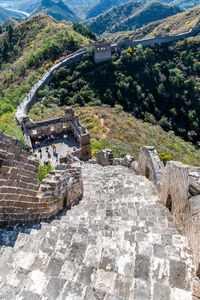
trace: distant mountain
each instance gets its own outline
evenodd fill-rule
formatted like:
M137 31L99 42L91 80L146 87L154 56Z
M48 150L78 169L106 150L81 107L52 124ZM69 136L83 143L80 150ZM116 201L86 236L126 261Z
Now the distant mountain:
M39 13L44 13L50 15L55 18L55 19L60 21L63 20L75 22L81 21L80 20L75 14L72 10L70 10L68 6L61 0L42 0L40 4L38 6L32 13L31 15L33 15Z
M144 38L148 38L156 36L164 36L176 34L179 34L183 32L188 31L194 27L200 20L200 6L198 6L186 11L169 17L161 20L150 23L147 25L132 32L131 31L122 33L117 33L117 32L109 35L110 38L114 41L119 41L124 39L125 38L129 37L137 39Z
M107 11L111 8L127 2L131 0L100 0L95 6L90 9L87 15L86 19L89 19L97 16ZM187 9L200 5L200 0L160 0L159 2L167 4L179 6L182 9ZM147 1L145 0L141 0L137 2L145 2ZM146 0L149 2L153 1L151 0Z
M0 7L0 25L2 25L7 19L11 18L15 18L15 17L24 19L25 17L25 15L18 12L13 11Z
M87 14L88 14L88 11L100 1L98 0L63 0L68 6L72 11L74 11L76 15L82 19L85 19Z
M108 32L112 33L120 31L127 31L134 30L143 26L151 22L163 19L169 16L176 14L180 12L180 8L164 4L157 2L151 2L145 3L132 1L113 8L109 10L105 13L100 15L97 17L84 22L84 24L88 26L88 28L94 32L99 35Z
M200 1L198 0L172 0L174 1L170 1L170 4L178 6L182 9L189 9L196 6L200 5ZM163 0L165 1L167 0Z
M19 0L15 2L14 7L15 7L20 10L27 11L25 12L31 13L38 7L41 2L41 0Z
M130 0L100 0L95 6L90 9L86 17L86 19L89 19L97 16L105 12L111 8L124 3L128 2Z

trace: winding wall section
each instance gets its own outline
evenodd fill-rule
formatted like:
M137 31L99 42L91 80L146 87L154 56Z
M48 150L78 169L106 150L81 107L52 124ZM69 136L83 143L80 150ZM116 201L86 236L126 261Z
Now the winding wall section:
M30 108L33 106L37 99L37 95L39 90L40 90L50 83L53 77L52 75L53 71L60 68L60 67L67 66L74 63L80 61L83 56L86 52L86 48L84 48L79 50L68 56L64 59L47 70L40 79L32 88L19 106L16 111L16 118L19 124L23 125L22 121L24 116L26 116ZM193 36L200 32L200 22L198 22L192 29L186 32L180 34L168 36L164 36L155 37L144 39L136 40L126 39L118 43L111 46L113 51L117 50L121 51L125 47L135 47L136 45L149 46L154 44L174 42L188 37Z

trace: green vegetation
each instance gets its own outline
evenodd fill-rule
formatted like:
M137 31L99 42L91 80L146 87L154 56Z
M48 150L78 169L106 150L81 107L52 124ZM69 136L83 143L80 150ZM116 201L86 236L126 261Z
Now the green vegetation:
M90 105L108 104L112 106L119 103L126 111L130 112L135 116L153 124L159 124L164 130L168 131L173 130L175 134L193 143L199 148L200 134L199 130L200 122L200 89L199 85L200 67L200 48L199 37L184 40L169 46L165 44L152 47L143 48L139 46L134 49L114 54L112 61L98 65L94 64L90 56L86 56L82 62L67 68L62 68L54 72L54 79L50 86L40 92L39 99L47 107L53 108L65 105L72 105L76 104L81 106ZM31 111L35 113L40 110L39 103Z
M117 105L113 108L111 108L107 105L98 106L74 107L75 110L81 122L89 131L92 137L91 142L92 153L93 157L99 150L107 148L112 149L115 157L122 157L128 154L132 155L137 160L139 149L144 145L155 146L160 154L160 158L164 160L172 159L181 161L186 164L200 166L200 150L195 149L194 145L176 136L173 131L165 132L160 126L151 124L135 118L132 114L124 112L121 106ZM32 112L31 116L38 120L52 118L62 115L66 107L62 107L56 111L49 107L44 109L43 113L38 109L37 116Z
M10 118L14 118L13 111L23 99L30 89L46 70L58 60L84 46L88 43L87 38L78 33L73 30L72 26L68 26L60 23L48 16L42 15L44 16L35 16L25 21L16 27L8 26L5 32L0 35L0 116L6 113L11 113ZM0 118L0 129L7 133L12 133L11 128L6 127L1 123L4 118Z
M50 164L49 162L47 165L39 165L38 172L38 180L41 181L45 178L47 174L53 170L53 169Z
M173 160L173 158L170 154L165 152L166 153L159 153L159 157L162 162L163 160L164 165L166 165L167 161L169 161Z
M191 9L181 13L174 15L162 20L153 22L148 24L145 26L133 32L129 32L120 34L117 33L112 35L112 39L115 40L121 40L127 37L134 38L134 39L141 38L145 38L157 36L161 35L164 36L175 34L178 34L183 32L188 31L194 27L200 19L200 6L198 6Z
M22 133L21 128L17 123L14 113L16 112L11 112L13 113L6 113L1 116L0 117L0 131L4 132L9 135L14 136L19 139L23 144L24 142Z
M157 2L152 2L148 3L142 2L132 1L113 8L107 11L107 12L85 22L83 23L94 32L99 35L107 32L111 33L121 31L134 30L143 26L151 22L162 19L180 12L180 8L171 6Z
M84 26L78 23L73 23L73 27L74 31L75 31L88 38L94 40L98 39L97 38L94 32L91 31L91 30Z
M87 15L87 19L93 18L97 16L106 12L113 7L115 7L124 3L129 2L128 0L100 0L95 6L90 9ZM189 0L191 1L185 0L162 0L158 2L175 6L177 6L182 9L188 9L196 6L199 5L199 1L197 0ZM151 1L147 1L143 0L141 2L145 3Z

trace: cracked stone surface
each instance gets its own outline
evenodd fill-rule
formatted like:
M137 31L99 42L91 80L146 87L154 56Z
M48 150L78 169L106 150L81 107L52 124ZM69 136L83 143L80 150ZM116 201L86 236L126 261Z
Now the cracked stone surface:
M50 221L32 225L20 225L0 229L0 242L1 246L0 265L0 299L9 300L144 300L192 300L192 286L194 271L191 261L191 250L187 248L185 238L179 234L167 209L160 204L158 197L153 186L146 178L136 175L127 168L119 166L104 167L97 165L83 164L84 196L80 203L56 217Z

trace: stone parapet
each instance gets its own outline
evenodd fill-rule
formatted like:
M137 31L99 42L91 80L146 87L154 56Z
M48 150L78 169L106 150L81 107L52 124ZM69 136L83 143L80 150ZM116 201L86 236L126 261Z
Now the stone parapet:
M40 183L38 180L38 163L29 157L29 153L23 150L21 142L16 139L6 135L0 132L0 224L3 225L23 222L31 222L38 221L49 218L65 207L74 204L83 194L83 189L81 167L72 165L68 168L50 172L44 180Z
M132 39L126 38L118 43L112 45L112 50L116 50L114 49L120 50L124 48L124 47L128 48L129 46L133 48L138 45L145 46L150 46L155 44L159 44L175 42L189 37L194 36L200 32L200 22L197 22L195 26L191 29L190 30L179 34L166 36L157 36L148 38L140 39Z
M15 114L17 121L18 121L20 125L23 119L27 114L30 109L35 103L37 99L38 92L51 82L53 78L53 71L60 68L61 67L67 66L71 64L75 63L81 60L82 56L86 53L86 49L84 48L79 50L68 56L47 70L38 81L31 89L27 95L17 109Z
M54 119L37 122L32 121L30 118L26 117L23 118L23 128L25 144L29 150L32 149L32 146L30 137L33 136L37 137L40 136L50 136L52 135L57 136L61 134L66 134L70 132L72 133L80 145L80 149L73 152L74 155L83 160L87 160L91 158L91 154L90 135L87 129L79 122L78 118L73 109L66 109L64 115L58 118Z
M138 174L145 176L154 183L159 193L161 202L167 207L182 234L186 236L188 245L193 249L193 262L196 267L197 274L200 275L200 168L182 164L181 162L171 161L167 163L166 168L160 160L155 147L151 147L143 146L139 153L138 162L136 163L131 156L128 155L123 158L113 158L112 150L106 149L97 153L96 162L104 166L113 165L122 165L128 167Z
M189 243L193 250L193 260L197 270L199 269L200 257L200 168L182 164L181 162L171 161L167 163L165 171L162 179L160 197L163 204L167 206L170 210L181 232L185 234L188 239Z
M113 154L112 150L108 149L106 149L99 151L96 155L96 159L97 163L103 166L105 166L112 165L113 163Z
M138 162L136 169L136 173L145 176L154 183L160 193L160 198L162 202L169 210L181 233L187 237L188 245L193 249L193 261L197 271L198 275L200 275L200 168L182 164L181 162L173 161L168 161L166 167L164 167L158 156L157 152L154 147L142 147L139 153Z
M149 180L153 181L153 182L158 190L160 189L160 183L164 170L164 166L162 162L160 160L156 150L155 147L151 147L146 146L142 147L139 153L137 168L137 172L138 174L146 176Z

